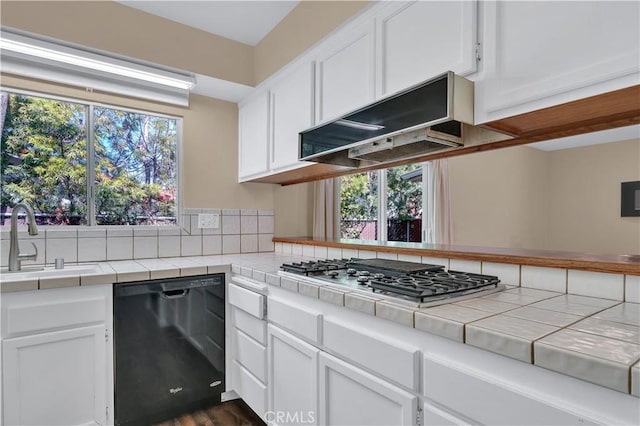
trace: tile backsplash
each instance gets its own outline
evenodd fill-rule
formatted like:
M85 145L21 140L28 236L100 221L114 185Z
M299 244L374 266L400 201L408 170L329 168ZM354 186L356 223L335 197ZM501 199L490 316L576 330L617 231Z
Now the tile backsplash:
M274 245L272 241L274 230L273 210L235 209L196 209L191 208L183 210L181 227L143 227L139 226L123 227L40 227L38 236L29 236L26 231L26 227L20 227L19 234L21 253L34 253L31 242L37 247L38 255L36 262L25 262L25 264L53 264L56 258L63 257L67 263L189 256L265 252L274 252ZM10 227L1 227L0 232L0 252L1 266L7 266L9 249ZM197 228L199 213L220 214L220 227L216 229Z

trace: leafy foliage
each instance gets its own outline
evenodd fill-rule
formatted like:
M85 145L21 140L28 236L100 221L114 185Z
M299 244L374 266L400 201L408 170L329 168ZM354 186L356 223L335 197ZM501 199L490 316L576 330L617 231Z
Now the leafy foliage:
M140 218L146 218L147 223L159 223L167 217L175 217L176 195L176 146L177 132L175 120L105 108L95 107L94 112L94 129L96 141L95 151L96 173L96 210L99 224L134 224L140 222Z
M84 105L41 98L2 93L3 116L2 125L2 183L1 202L2 214L10 206L22 201L32 204L41 223L60 224L87 223L87 198L86 193L88 174L87 147L87 123L88 107ZM134 224L175 223L176 207L176 158L177 120L95 106L93 112L96 220L98 224Z
M84 223L86 214L86 152L87 148L86 125L86 108L82 105L20 95L10 95L8 103L2 133L2 213L6 211L7 206L23 201L33 206L35 211L51 213L45 223L75 224Z
M402 178L403 175L419 168L419 165L411 164L387 169L387 215L388 219L396 219L404 221L410 220L422 216L422 187L421 182L414 182Z
M340 194L341 236L344 238L359 238L368 222L377 219L378 174L374 171L344 176L341 178L340 187Z

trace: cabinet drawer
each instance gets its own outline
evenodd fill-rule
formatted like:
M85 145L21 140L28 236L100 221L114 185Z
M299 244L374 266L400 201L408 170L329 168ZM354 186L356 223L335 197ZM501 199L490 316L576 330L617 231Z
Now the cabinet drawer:
M266 386L237 362L234 360L232 363L233 389L260 417L264 416L266 410L267 390Z
M424 402L423 405L423 424L426 426L461 426L471 424L471 423L465 420L460 419L449 413L428 403Z
M322 328L322 314L308 309L303 309L286 302L283 299L269 297L268 316L269 321L277 324L287 329L308 340L319 344L321 342Z
M267 329L267 325L265 321L256 318L242 310L231 306L231 313L232 323L235 327L248 335L263 345L266 345L267 341L266 333Z
M260 344L242 332L236 329L233 329L233 358L260 380L265 383L266 379L266 362L267 356L266 351L266 347Z
M81 288L42 290L35 292L24 292L12 294L6 294L2 296L2 337L5 338L91 324L104 323L107 316L107 309L110 304L110 293L106 287L100 288Z
M549 402L544 402L526 394L508 384L501 383L490 377L485 377L461 370L446 362L425 357L424 364L424 382L425 396L481 424L503 424L507 425L520 424L525 420L527 424L548 425L575 425L596 424L585 417L553 405Z
M250 314L259 319L263 319L264 317L265 296L230 283L229 286L229 292L228 299L230 304Z
M360 364L393 381L409 389L419 391L419 375L420 351L397 342L386 341L377 336L346 327L325 317L323 329L323 344L332 351Z

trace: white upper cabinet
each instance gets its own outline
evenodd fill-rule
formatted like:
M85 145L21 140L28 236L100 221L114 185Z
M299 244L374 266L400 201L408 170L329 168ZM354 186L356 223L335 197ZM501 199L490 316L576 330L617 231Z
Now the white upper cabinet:
M461 75L467 75L476 71L476 25L477 1L417 1L415 2L392 2L376 16L376 24L378 73L377 94L382 96L393 93L447 71L452 71Z
M275 170L295 166L302 166L309 163L298 161L298 133L312 126L314 111L314 98L313 94L314 84L314 63L305 63L284 76L271 87L271 116L272 122L271 169Z
M254 176L268 171L269 161L268 155L269 143L269 108L270 100L268 91L263 91L254 95L239 106L239 174L240 180Z
M640 68L640 2L599 1L579 2L539 2L501 1L484 3L484 36L482 60L485 76L476 82L476 123L486 122L583 98L638 84Z
M316 55L316 106L316 121L321 122L331 119L358 108L364 106L374 100L374 38L373 23L368 21L362 25L337 33L322 45Z

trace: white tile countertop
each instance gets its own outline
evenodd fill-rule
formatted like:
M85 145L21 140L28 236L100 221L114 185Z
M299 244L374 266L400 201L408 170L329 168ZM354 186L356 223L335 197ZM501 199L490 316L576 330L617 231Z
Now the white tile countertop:
M640 397L640 304L531 288L510 286L505 291L478 298L427 308L414 308L378 298L373 294L364 294L309 282L302 275L298 280L277 275L281 263L311 259L300 255L284 255L277 252L102 262L88 265L68 265L68 272L52 275L47 271L18 274L0 273L0 289L2 293L62 287L117 283L225 272L229 272L292 291L333 304L360 311L548 369Z

